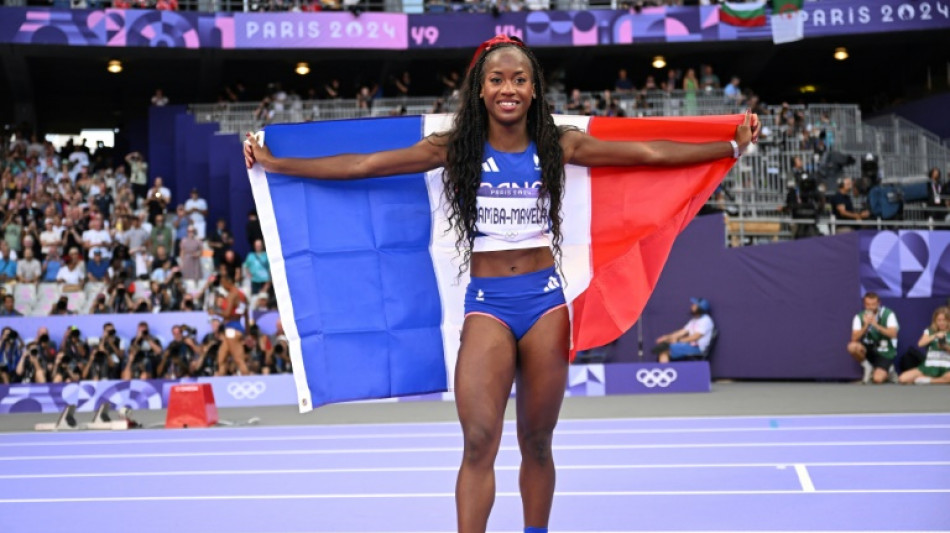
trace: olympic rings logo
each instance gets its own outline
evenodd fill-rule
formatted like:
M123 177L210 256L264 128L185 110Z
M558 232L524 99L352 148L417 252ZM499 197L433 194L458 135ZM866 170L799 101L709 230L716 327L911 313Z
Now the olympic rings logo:
M641 383L648 388L660 387L663 388L667 387L677 380L678 375L675 369L671 368L655 368L651 369L641 369L637 371L636 376L637 381Z
M266 386L264 382L258 381L256 382L233 382L228 384L227 391L232 397L239 400L246 399L255 399L266 391Z

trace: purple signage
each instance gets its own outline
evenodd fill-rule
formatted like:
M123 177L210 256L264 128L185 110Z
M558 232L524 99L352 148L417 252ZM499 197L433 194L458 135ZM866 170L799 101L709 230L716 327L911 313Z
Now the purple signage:
M322 49L333 48L356 49L394 49L403 50L407 48L407 16L402 14L376 13L365 13L357 17L349 13L256 13L252 14L238 13L234 15L234 47L239 49L246 48L307 48Z
M648 363L637 363L609 365L605 389L606 395L623 394L659 393L711 392L711 380L709 364L705 361L685 361L670 364Z
M911 298L950 297L950 231L898 231L862 232L860 243L860 277L863 292L875 292L884 297Z
M531 46L586 46L660 42L687 42L773 39L770 24L751 28L731 26L720 22L718 6L663 6L642 9L639 13L627 10L543 11L504 13L497 17L486 14L461 13L408 15L399 13L364 13L357 17L349 13L210 13L112 9L98 10L66 10L12 7L0 8L0 43L90 46L252 49L280 48L369 49L470 48L499 33L522 37ZM805 38L849 34L927 30L950 28L950 0L834 0L805 3Z
M526 13L521 12L503 13L496 17L489 14L477 14L459 13L413 16L409 16L409 48L474 48L484 41L498 34L503 34L525 39L525 25Z

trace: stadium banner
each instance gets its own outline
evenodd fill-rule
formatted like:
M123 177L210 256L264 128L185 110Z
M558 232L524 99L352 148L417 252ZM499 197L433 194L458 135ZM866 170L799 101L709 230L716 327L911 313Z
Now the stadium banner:
M222 408L237 407L294 406L297 402L294 380L291 374L272 375L190 378L175 380L82 381L78 383L0 385L0 414L17 413L57 413L70 404L77 406L77 412L92 413L102 404L109 404L112 409L128 407L134 410L167 409L171 386L184 383L210 383L213 389L216 406ZM571 365L565 395L571 397L674 392L710 392L709 363L702 361L667 365L627 363ZM431 394L370 401L384 403L430 401L454 401L452 393ZM80 425L92 419L78 418Z
M409 16L409 49L475 48L484 41L496 35L502 34L525 39L525 28L526 12L514 12L512 13L502 13L495 17L489 14L456 13Z
M950 231L932 231L902 230L898 231L862 231L860 243L860 278L862 293L875 292L883 298L941 298L950 297Z
M0 43L84 46L249 49L290 48L317 49L367 49L394 50L440 48L471 48L498 32L522 37L530 46L581 46L743 40L772 41L772 24L747 27L723 23L720 6L667 6L642 8L639 13L627 10L542 11L504 13L497 17L485 14L452 13L442 14L363 13L358 17L346 12L296 13L212 13L108 9L93 10L10 7L0 8ZM804 3L804 38L855 34L950 29L950 0L831 0Z

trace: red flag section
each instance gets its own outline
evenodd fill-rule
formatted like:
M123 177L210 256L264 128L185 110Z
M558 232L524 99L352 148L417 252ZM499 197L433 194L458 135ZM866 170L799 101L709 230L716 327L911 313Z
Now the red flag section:
M588 289L573 301L573 350L579 351L605 345L619 337L636 322L651 295L677 235L684 229L715 190L736 161L730 157L712 163L672 168L639 167L591 168L591 240L593 275ZM743 115L701 117L624 119L620 118L593 118L589 127L589 134L604 140L669 140L690 142L728 141L734 138L736 128L744 119Z

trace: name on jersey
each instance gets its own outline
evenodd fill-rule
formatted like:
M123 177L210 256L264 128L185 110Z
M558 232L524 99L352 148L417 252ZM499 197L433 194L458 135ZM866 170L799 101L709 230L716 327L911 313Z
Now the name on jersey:
M525 225L530 224L539 225L546 224L548 219L548 209L536 207L530 208L511 208L489 207L480 207L478 210L478 217L477 222L482 224L505 225Z

